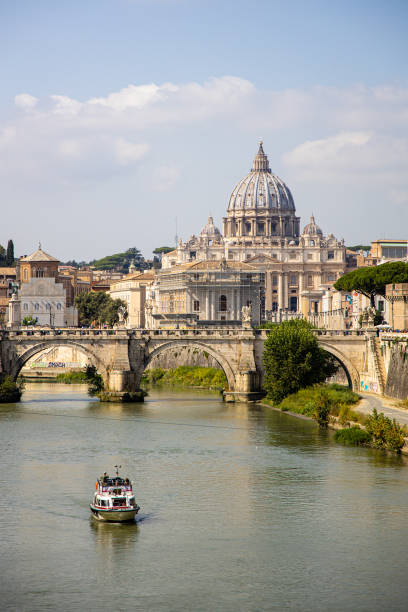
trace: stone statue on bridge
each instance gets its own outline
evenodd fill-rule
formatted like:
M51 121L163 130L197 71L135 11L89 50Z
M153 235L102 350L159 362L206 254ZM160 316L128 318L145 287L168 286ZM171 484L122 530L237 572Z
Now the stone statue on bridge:
M243 306L241 312L241 317L242 323L244 327L249 327L251 326L252 314L252 306L253 305L249 304L247 306Z

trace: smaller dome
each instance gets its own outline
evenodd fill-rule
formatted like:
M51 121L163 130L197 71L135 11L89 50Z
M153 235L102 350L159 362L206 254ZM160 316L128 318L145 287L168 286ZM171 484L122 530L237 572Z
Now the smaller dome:
M210 216L208 219L208 223L204 226L200 234L200 237L206 237L214 239L217 239L221 237L221 235L220 231L214 224L213 217Z
M316 224L313 214L310 218L310 222L306 225L303 231L303 235L316 236L323 236L323 233L320 227Z

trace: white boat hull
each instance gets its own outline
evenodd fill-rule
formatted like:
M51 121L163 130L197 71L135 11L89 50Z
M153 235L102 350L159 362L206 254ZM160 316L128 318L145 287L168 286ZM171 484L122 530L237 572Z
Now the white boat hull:
M90 507L94 517L98 520L109 522L128 522L134 520L135 517L138 511L138 508L126 509L114 509L104 510L94 507L91 503Z

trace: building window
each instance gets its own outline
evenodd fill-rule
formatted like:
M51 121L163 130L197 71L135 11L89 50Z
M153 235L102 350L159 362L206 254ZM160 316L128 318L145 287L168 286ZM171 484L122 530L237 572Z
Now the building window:
M36 271L36 277L39 278L43 278L44 276L44 272L42 268L38 268Z
M258 234L264 234L264 232L265 228L264 223L258 223L257 226L257 230Z
M296 259L297 254L294 252L290 252L289 254L289 258L293 260Z
M380 300L378 303L378 308L379 312L384 312L384 301Z
M314 247L315 245L315 241L314 240L310 240L310 246Z
M328 260L333 260L334 258L334 251L328 251Z
M227 310L227 299L225 295L221 295L219 299L219 311L224 312L228 311Z
M233 260L234 258L234 254L230 252L228 254L228 258L229 260Z
M198 281L200 277L201 276L197 273L193 273L195 274L193 276L194 280Z
M308 261L309 260L313 260L313 254L309 253L307 256Z
M273 303L272 301L272 310L273 312L277 312L278 310L278 302L274 301Z
M39 304L37 303L34 304L34 308L37 312L39 309Z
M24 269L24 281L27 281L28 279L28 270L26 269Z
M57 310L61 310L61 305L59 302L57 305Z
M51 310L51 306L48 302L46 305L46 310L49 311Z
M328 280L329 282L333 282L335 279L335 274L333 273L329 273L328 276Z
M276 223L272 223L271 226L271 232L275 232L276 230Z
M23 310L27 311L28 309L28 305L29 304L25 303L23 305Z
M278 284L278 278L277 276L273 276L272 279L272 286L276 287Z
M247 222L244 225L245 230L245 234L248 235L250 235L251 231L251 224Z
M312 287L313 285L313 277L312 275L308 275L307 279L307 283L309 287Z
M290 297L289 309L290 311L295 312L297 311L297 297L293 296Z
M197 312L201 309L200 308L199 300L194 300L193 303L193 309L196 313Z
M296 286L297 284L297 276L295 275L290 275L290 280L289 284L292 286Z

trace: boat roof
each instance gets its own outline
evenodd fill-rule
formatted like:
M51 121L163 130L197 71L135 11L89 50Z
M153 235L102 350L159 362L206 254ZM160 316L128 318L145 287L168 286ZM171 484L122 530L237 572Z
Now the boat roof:
M104 485L107 486L118 486L130 483L130 479L120 478L122 477L116 476L115 477L111 477L99 478L98 481L99 483ZM127 479L128 483L124 483Z

